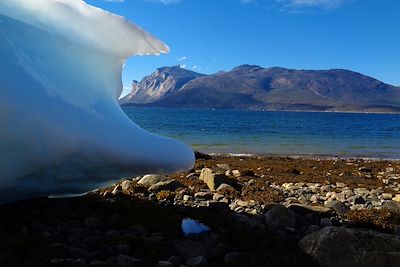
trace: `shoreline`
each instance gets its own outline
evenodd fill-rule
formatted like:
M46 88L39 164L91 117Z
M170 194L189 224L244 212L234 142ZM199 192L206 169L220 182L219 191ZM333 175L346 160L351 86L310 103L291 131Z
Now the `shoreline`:
M395 162L400 161L400 156L395 158L387 158L383 157L381 158L377 157L359 156L344 156L316 154L271 154L259 153L261 154L253 153L232 153L226 152L228 153L222 152L223 153L215 152L210 153L206 153L212 156L223 157L246 157L250 158L255 157L253 158L261 157L284 158L302 159L300 158L320 160L329 159L331 160L336 159L350 160L353 159L357 160L358 159L374 161L393 161ZM201 150L197 152L203 153Z
M257 112L277 112L310 113L327 113L350 114L366 114L366 115L370 114L375 115L373 114L388 115L400 115L400 111L396 112L395 111L391 112L369 111L348 111L342 110L344 111L338 110L271 110L251 109L229 108L186 108L170 107L154 106L143 104L144 105L138 104L122 104L120 108L137 108L160 109L171 109L194 110L207 110L212 111L225 110Z

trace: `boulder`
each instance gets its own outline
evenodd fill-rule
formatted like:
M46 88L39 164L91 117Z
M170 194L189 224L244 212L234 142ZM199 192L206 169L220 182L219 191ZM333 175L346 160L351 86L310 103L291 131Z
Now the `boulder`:
M168 178L162 175L144 175L138 182L138 184L146 187L150 187L155 184L168 180Z
M171 180L170 180L159 182L150 186L148 190L151 192L157 192L165 190L166 191L173 191L180 187L182 187L182 184L179 182L173 179Z
M200 255L201 256L198 256L190 258L186 261L186 265L190 266L191 267L204 267L208 266L207 261L207 260L204 256Z
M288 209L294 211L294 212L303 216L308 215L306 214L314 213L323 216L329 215L332 212L330 208L325 207L321 206L313 206L302 204L292 204L290 205L289 205Z
M343 203L339 201L338 201L333 205L332 209L340 216L343 216L349 212L350 210L350 208L348 207Z
M285 230L288 228L295 228L296 222L296 214L292 211L286 208L282 205L275 205L267 211L264 215L265 225L271 230Z
M202 153L198 151L195 151L194 154L195 154L195 158L196 160L201 159L208 160L213 158L210 155Z
M234 182L233 180L229 178L224 174L213 173L213 171L211 169L207 168L203 168L200 174L200 175L199 179L203 181L207 184L208 188L212 191L215 191L220 185L224 183L231 184Z
M384 207L395 213L400 213L400 202L395 201L393 200L389 200L388 202L384 204Z
M207 255L207 251L205 247L202 243L195 241L187 240L183 240L181 241L177 241L173 243L173 246L176 251L181 258L187 259L198 256Z
M227 184L223 183L220 185L219 185L217 189L216 190L216 191L220 191L225 189L236 190L231 186Z
M236 177L240 177L241 175L241 174L239 170L233 170L231 171L232 175L232 176Z
M351 229L342 227L336 227L330 226L302 238L298 244L301 250L312 258L316 265L321 266L339 266L343 267L352 266L373 266L377 267L392 266L400 266L400 240L393 235L380 233L370 230Z
M134 183L130 180L124 180L121 184L122 192L125 194L129 192L130 188L134 186Z
M237 267L246 266L247 263L248 265L248 261L246 253L238 252L229 252L231 253L227 253L224 257L224 261L223 266L228 267Z

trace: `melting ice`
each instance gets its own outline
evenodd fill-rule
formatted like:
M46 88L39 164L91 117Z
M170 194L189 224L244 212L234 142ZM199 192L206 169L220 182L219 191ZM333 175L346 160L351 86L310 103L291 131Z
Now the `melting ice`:
M169 49L165 44L125 19L89 5L79 0L0 0L0 203L38 196L81 193L114 182L124 176L170 172L191 168L195 159L190 148L180 142L151 134L131 122L118 105L118 98L122 90L121 73L125 59L131 56L166 53Z

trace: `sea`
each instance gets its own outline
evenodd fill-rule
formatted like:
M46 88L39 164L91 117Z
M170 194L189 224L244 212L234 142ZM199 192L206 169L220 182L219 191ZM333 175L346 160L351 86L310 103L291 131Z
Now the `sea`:
M276 156L298 156L321 157L362 158L385 159L400 159L400 114L341 113L331 112L293 112L202 109L151 108L123 107L124 111L137 125L155 134L174 138L185 142L195 150L207 153L245 155L258 154Z

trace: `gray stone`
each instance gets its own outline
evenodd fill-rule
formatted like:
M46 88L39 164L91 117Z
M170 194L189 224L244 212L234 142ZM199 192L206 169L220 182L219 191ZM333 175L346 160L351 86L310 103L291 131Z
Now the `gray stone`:
M183 240L181 241L177 241L173 243L173 246L180 257L186 259L194 257L203 255L207 255L207 251L203 243L189 240Z
M320 227L323 228L329 226L333 226L332 221L331 222L330 218L321 218L320 223Z
M197 173L191 173L187 175L186 178L192 180L198 179L199 178L199 174Z
M337 187L341 188L346 187L346 184L341 182L337 182L336 184L336 188Z
M52 259L49 264L48 266L53 267L85 267L87 266L86 262L82 259Z
M216 164L218 168L222 169L226 171L230 170L230 166L227 164Z
M337 202L338 201L325 201L324 204L324 206L328 208L332 208L333 210L333 208Z
M112 195L117 195L122 194L122 187L120 185L116 185L112 192Z
M188 201L192 199L193 197L189 195L184 195L183 197L183 201L187 202Z
M392 200L393 196L391 193L383 193L382 196L383 199L386 200Z
M229 252L231 253L227 253L224 257L224 266L229 267L234 267L245 266L248 264L246 254L241 252Z
M233 190L235 189L231 186L227 184L223 183L220 185L219 185L217 189L216 190L216 191L220 191L225 189L229 189Z
M347 190L343 190L342 192L346 198L354 196L354 192L352 190L348 189Z
M315 194L311 196L310 199L311 202L316 203L318 202L318 196Z
M124 180L121 184L121 188L123 193L127 193L129 190L134 184L131 180Z
M354 199L354 204L361 205L366 203L363 197L361 196L359 196Z
M275 205L267 211L264 215L265 225L271 230L277 230L281 229L294 228L296 223L296 214L292 211L288 209L281 205Z
M141 186L149 187L160 182L162 182L168 180L168 178L162 175L144 175L138 182L138 184L143 185Z
M337 201L333 207L332 207L335 212L340 216L344 216L346 214L350 211L350 208L348 207L343 203L339 201L338 202Z
M263 222L264 219L263 216L257 216L251 217L241 214L236 214L233 221L232 225L237 228L240 229L246 229L252 231L263 231L265 230L265 226Z
M237 200L236 203L236 204L241 207L245 207L249 206L249 203L245 201L241 200Z
M207 264L207 260L204 256L200 255L201 256L192 257L188 259L187 258L186 264L191 267L205 267L209 264Z
M297 213L303 215L310 213L316 213L321 215L331 213L331 209L326 207L318 206L313 206L301 204L292 204L287 208Z
M96 260L92 261L89 265L89 267L112 267L112 264L109 262L107 261Z
M353 266L357 267L366 266L386 267L387 266L400 266L400 240L393 235L385 234L369 230L364 230L352 229L341 227L334 227L326 227L319 231L306 236L298 242L299 246L302 251L309 255L318 266L343 266L341 267Z
M102 227L102 224L98 218L94 216L90 217L88 217L86 218L84 223L85 225L86 226L90 228L98 228Z
M213 194L210 192L198 192L196 193L195 193L194 197L197 199L205 200L209 200L213 198Z
M400 203L400 194L396 194L392 199L392 200Z
M368 167L360 167L358 170L361 172L367 173L371 173L372 171L372 169Z
M213 200L215 201L219 201L223 199L224 197L225 196L219 193L214 193L213 196Z
M239 170L233 170L231 171L232 175L232 176L236 177L240 177L241 175L241 174Z
M173 263L174 266L180 266L183 262L181 258L177 256L172 256L167 260L172 263Z
M205 182L210 190L213 191L215 191L221 184L225 183L229 183L228 180L232 180L233 179L229 179L225 174L212 173L214 172L210 169L208 168L203 168L200 174L200 175L199 179Z
M304 195L300 195L297 200L298 200L300 204L307 204L307 200Z
M177 181L173 179L172 180L162 181L164 182L159 182L150 186L148 190L151 192L156 192L165 190L168 191L173 191L177 189L183 185Z
M112 263L112 266L119 267L138 267L143 266L143 263L139 259L132 257L124 255L118 255L120 256L111 257L111 258L107 260Z
M393 212L398 213L400 213L400 202L395 201L391 200L388 201L388 202L384 204L384 207L388 209Z
M337 193L336 195L336 199L341 202L345 202L346 201L346 197L344 193L342 191L341 193Z
M157 265L157 267L174 267L174 264L169 261L159 261Z

